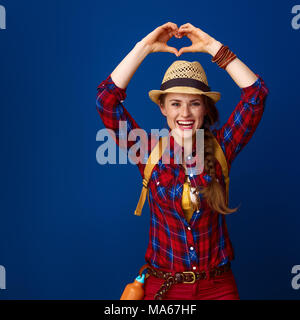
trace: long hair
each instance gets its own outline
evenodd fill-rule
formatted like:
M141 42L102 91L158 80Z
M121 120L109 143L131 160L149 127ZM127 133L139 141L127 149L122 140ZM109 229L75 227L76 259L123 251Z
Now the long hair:
M237 211L238 207L232 209L227 206L224 195L224 190L216 178L215 163L216 160L214 155L215 151L213 140L213 135L211 131L210 127L219 122L219 113L214 101L207 96L203 95L202 96L207 113L204 117L203 125L204 133L204 168L205 170L211 178L211 180L207 187L202 187L198 186L197 191L201 193L204 197L207 202L208 206L213 210L223 214L233 213L233 212ZM159 98L160 103L164 106L166 94L162 94ZM199 197L197 197L198 207L201 206Z

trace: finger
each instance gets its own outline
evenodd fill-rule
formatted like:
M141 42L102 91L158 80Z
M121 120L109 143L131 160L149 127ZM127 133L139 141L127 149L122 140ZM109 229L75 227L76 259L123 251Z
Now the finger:
M192 32L188 30L182 30L184 31L179 31L178 33L180 37L187 36L188 38L191 33L192 35Z
M175 36L176 38L180 38L183 36L179 34L177 29L176 31L175 31L173 31L173 36Z
M187 31L183 31L185 32L180 32L179 34L179 38L183 38L185 36L191 40L192 42L191 36L191 32Z
M189 25L188 26L180 27L178 31L179 33L182 32L188 32L196 35L197 34L201 36L202 36L206 34L202 29L194 27L195 26Z
M190 23L185 23L187 24L183 24L182 27L195 27Z
M183 31L179 32L181 31L178 30L175 35L177 38L182 38L185 34L185 32Z
M178 31L178 35L181 37L186 36L189 32L185 30L181 31Z
M170 29L167 30L168 34L168 39L169 41L172 37L176 36L175 37L179 38L178 32L177 28L176 30Z
M179 29L184 28L189 28L193 26L189 23L187 23L182 25L181 25Z
M175 30L172 29L170 32L172 36L178 36L178 30L177 29Z
M195 31L197 28L192 25L193 24L188 23L187 24L180 26L179 31L182 30L187 30L191 32Z
M167 47L167 52L169 52L175 54L177 57L179 54L179 53L177 49L173 47Z
M171 29L173 31L177 31L178 29L177 25L175 23L169 22L167 23L163 25L162 24L162 28L167 29Z
M168 40L174 36L174 34L178 31L176 31L171 28L169 27L171 26L165 26L167 27L163 27L159 30L159 34L163 34L164 33L168 36Z
M181 53L189 52L193 52L191 46L187 47L184 47L179 50L179 55L183 54Z
M190 32L194 29L189 26L181 26L178 31L179 33L184 32Z
M166 47L165 45L162 49L163 52L169 52L175 54L177 57L179 53L177 49L173 47L171 47L166 45Z

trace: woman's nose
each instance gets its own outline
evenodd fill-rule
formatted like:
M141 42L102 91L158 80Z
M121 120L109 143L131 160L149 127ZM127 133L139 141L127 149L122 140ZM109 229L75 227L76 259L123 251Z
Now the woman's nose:
M189 106L186 104L182 106L181 115L184 117L188 117L190 114Z

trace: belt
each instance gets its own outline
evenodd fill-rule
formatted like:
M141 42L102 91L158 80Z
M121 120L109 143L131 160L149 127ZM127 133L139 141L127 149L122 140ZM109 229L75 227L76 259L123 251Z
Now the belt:
M170 272L165 272L161 270L156 269L149 265L147 265L147 273L154 276L158 278L165 279L164 283L163 283L158 291L155 295L154 300L162 300L165 296L167 292L171 287L173 285L179 283L188 283L192 284L199 280L208 278L208 273L204 271L196 272L190 271L176 272L174 275ZM230 269L231 264L229 260L227 263L219 267L216 267L209 270L209 278L213 278L224 273Z

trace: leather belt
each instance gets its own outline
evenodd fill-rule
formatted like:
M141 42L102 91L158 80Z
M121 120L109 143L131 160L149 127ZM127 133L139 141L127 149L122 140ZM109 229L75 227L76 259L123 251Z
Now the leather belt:
M158 278L165 279L164 283L163 283L158 291L155 295L154 300L162 300L165 296L167 292L171 287L173 285L179 283L188 283L192 284L199 280L208 278L208 274L204 271L196 272L191 271L177 272L174 275L170 272L166 272L156 269L151 266L147 265L147 273L154 276ZM224 273L230 269L232 264L228 261L227 263L219 267L216 267L210 270L209 271L209 278L213 278Z

